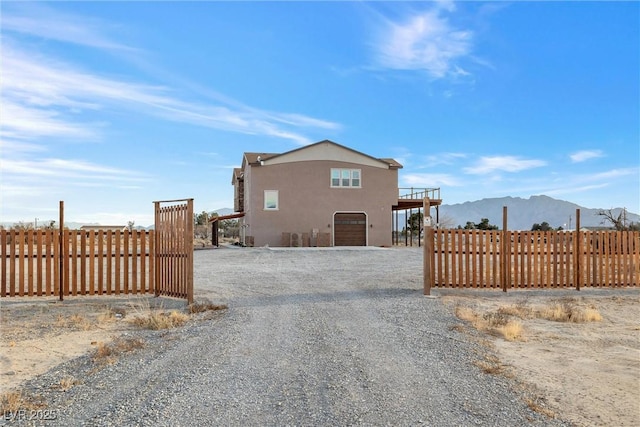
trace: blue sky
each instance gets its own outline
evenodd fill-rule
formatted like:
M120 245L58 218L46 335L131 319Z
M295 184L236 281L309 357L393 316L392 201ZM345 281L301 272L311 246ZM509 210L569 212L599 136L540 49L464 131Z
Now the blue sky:
M452 204L492 197L546 195L592 208L624 207L640 212L640 3L634 2L378 2L1 2L1 222L57 219L58 200L64 200L66 221L148 225L153 224L153 201L194 197L196 212L233 206L232 168L240 165L244 151L285 152L326 138L376 157L393 157L404 165L399 175L399 187L440 187L443 203Z

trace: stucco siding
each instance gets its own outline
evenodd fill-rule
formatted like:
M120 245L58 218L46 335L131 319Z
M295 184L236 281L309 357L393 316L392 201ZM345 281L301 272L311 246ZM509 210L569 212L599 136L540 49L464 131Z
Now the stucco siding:
M325 160L312 160L268 165L245 165L245 233L254 237L255 246L280 246L282 232L311 233L314 228L322 233L326 232L333 233L333 216L335 212L363 212L367 214L368 246L391 246L392 219L391 208L397 201L397 170L356 163ZM331 188L331 172L332 168L361 169L361 188ZM278 190L278 210L272 211L264 210L264 190Z

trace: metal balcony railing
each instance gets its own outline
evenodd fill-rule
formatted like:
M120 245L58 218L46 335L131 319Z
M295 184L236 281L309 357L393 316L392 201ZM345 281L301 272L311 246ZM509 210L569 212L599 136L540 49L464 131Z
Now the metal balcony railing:
M408 188L399 188L399 199L416 200L421 200L427 197L432 200L440 200L440 188L417 188L412 187Z

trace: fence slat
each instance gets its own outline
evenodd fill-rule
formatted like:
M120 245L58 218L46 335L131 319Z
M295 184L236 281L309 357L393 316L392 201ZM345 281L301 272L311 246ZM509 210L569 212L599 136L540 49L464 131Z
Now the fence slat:
M97 269L98 271L96 291L98 294L102 294L106 292L105 273L105 264L111 265L111 260L105 256L105 232L101 230L97 232Z
M114 259L115 263L114 275L115 283L115 294L119 296L121 289L121 232L117 229L114 234L114 241L115 249L114 247L115 257Z
M136 294L138 284L137 280L138 274L138 245L137 232L135 229L130 232L131 244L131 252L130 256L131 260L131 293Z
M7 240L9 235L4 230L0 230L0 251L1 255L0 270L0 297L5 297L8 295L7 290L7 263L12 263L12 259L8 259L7 254L7 247L8 243Z
M43 292L43 276L42 272L43 262L43 232L38 230L36 233L36 270L36 295L42 296Z
M89 286L88 293L93 296L96 292L96 287L95 266L96 262L95 239L95 231L91 229L88 233L89 256L88 260L89 264Z
M24 230L20 230L18 235L19 253L19 279L18 277L19 282L18 287L19 285L19 295L24 297L25 291L25 269L24 265L25 237Z
M129 294L129 249L130 251L129 242L130 234L128 230L125 230L123 234L124 246L124 250L123 248L124 253L123 260L123 290L125 294Z
M83 230L80 234L80 292L83 296L87 294L87 248L86 234Z
M52 290L54 295L59 296L60 292L60 261L61 257L60 248L60 234L52 232L53 240L53 244L52 248L53 256L52 262L53 266L53 288Z

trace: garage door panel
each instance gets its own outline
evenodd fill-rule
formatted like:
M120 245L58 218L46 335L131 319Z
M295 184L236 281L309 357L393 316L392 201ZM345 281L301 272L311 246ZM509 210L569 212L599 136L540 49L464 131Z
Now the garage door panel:
M343 214L336 214L334 218L334 246L366 246L366 215L361 213L345 213Z

